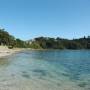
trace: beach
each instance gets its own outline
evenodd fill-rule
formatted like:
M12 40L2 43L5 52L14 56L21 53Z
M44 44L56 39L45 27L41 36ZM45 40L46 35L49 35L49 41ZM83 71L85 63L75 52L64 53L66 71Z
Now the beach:
M6 46L0 46L0 58L13 54L22 50L23 49L17 48L10 49Z

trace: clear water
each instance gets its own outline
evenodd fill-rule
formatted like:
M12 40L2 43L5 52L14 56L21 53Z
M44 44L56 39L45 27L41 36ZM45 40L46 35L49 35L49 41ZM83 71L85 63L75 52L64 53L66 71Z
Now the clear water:
M0 90L90 90L90 51L86 50L75 50L77 51L71 50L60 50L62 51L56 50L50 50L52 51L46 50L48 51L24 51L13 55L8 57L2 58L0 60Z

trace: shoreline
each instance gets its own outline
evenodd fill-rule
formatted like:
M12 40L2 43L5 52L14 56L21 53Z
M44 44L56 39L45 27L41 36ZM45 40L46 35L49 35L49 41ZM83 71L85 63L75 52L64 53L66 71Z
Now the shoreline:
M74 50L72 49L39 49L27 48L16 48L10 49L6 46L0 46L0 58L8 56L21 51L25 50L38 51L46 51L51 50L49 51L56 50ZM88 50L86 49L77 49L74 51L81 50ZM90 50L90 49L89 48L89 50Z
M90 49L38 49L30 48L26 48L26 50L39 51L46 51L50 50L48 51L59 50L63 50L61 51L66 50L72 50L76 51L81 50L90 50Z
M0 58L2 58L13 54L21 51L25 49L17 48L10 49L6 46L0 46Z

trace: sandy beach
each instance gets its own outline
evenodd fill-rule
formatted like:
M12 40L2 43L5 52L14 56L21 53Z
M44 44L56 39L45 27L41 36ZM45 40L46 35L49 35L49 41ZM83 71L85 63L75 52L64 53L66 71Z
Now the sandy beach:
M0 46L0 58L10 55L17 52L21 51L23 49L16 48L10 49L6 46Z

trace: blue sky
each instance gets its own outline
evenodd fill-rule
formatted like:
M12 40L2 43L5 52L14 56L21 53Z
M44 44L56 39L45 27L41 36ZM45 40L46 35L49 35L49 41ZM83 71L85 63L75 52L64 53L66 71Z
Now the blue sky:
M1 28L5 28L8 32L18 38L26 40L29 39L40 36L41 36L60 37L72 39L73 38L77 38L81 37L85 35L87 36L90 35L90 0L0 0L0 26Z

